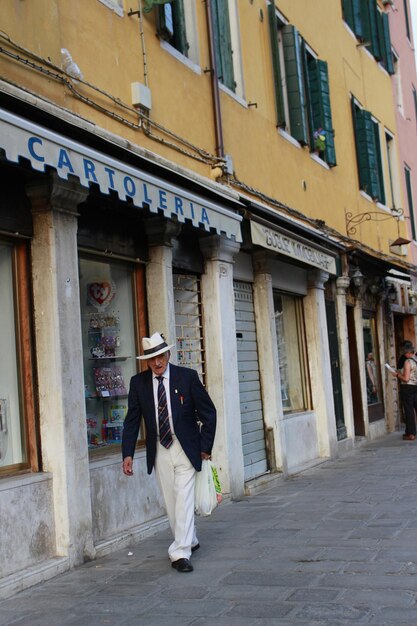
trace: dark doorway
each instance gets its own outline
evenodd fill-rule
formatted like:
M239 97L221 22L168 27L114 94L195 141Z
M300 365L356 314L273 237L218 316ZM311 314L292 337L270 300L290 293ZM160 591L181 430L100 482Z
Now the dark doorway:
M357 341L353 307L347 307L347 316L348 336L349 348L350 366L353 412L355 436L365 436L365 430L363 409L362 400L362 392L360 382L359 363L357 349Z
M326 313L328 332L329 348L331 367L334 404L336 422L337 436L338 441L347 437L347 432L345 424L342 391L342 386L340 368L340 360L335 305L334 301L326 300Z

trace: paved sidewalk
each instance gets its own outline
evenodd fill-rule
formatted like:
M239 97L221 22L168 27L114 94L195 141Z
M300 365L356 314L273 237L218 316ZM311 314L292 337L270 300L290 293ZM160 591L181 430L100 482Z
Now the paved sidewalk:
M198 520L201 548L193 555L194 573L180 574L171 568L165 551L171 537L166 530L136 545L118 552L83 566L0 602L0 626L96 626L101 625L192 626L277 626L289 624L304 626L359 624L417 626L417 442L402 442L401 434L396 433L359 448L346 458L322 464L311 470L282 482L262 494L223 504L211 517Z

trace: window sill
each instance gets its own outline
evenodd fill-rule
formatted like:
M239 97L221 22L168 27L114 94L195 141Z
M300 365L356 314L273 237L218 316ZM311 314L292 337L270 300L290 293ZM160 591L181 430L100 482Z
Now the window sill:
M163 49L195 73L201 75L202 73L201 67L199 65L188 58L167 42L161 39L160 44Z
M296 147L300 149L302 147L300 143L295 139L286 131L281 128L278 128L278 134L284 139Z
M0 491L3 491L27 486L34 483L50 481L52 480L52 474L43 472L37 473L28 472L26 473L13 476L10 475L0 479Z
M219 86L220 90L227 94L235 100L241 105L246 108L248 108L246 100L241 96L234 92L219 81Z
M119 17L123 17L124 13L123 8L119 5L113 0L99 0L99 1L111 10L113 10Z
M371 196L364 191L362 190L360 190L360 195L365 199L370 202L370 203L375 204L375 203Z
M305 416L311 416L315 414L314 410L311 410L307 409L305 410L300 410L292 412L291 411L287 412L284 412L283 416L283 420L286 420L299 418Z
M324 169L329 170L330 170L330 168L328 164L322 159L317 155L314 153L310 153L310 158L324 168Z

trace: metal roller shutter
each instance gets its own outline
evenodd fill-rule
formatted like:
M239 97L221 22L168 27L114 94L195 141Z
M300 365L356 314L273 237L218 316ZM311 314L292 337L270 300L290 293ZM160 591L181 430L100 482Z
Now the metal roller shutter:
M267 466L260 380L256 333L252 285L248 283L234 281L234 288L237 346L239 383L241 417L242 427L242 441L244 460L244 470L245 480L249 480L266 472Z

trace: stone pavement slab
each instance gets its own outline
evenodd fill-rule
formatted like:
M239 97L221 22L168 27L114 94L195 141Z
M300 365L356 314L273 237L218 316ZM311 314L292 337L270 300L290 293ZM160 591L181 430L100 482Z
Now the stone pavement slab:
M399 432L360 447L341 459L323 463L303 473L275 483L269 490L234 502L225 502L209 518L197 519L201 549L193 555L194 573L183 575L172 569L166 553L170 538L169 531L164 531L135 545L84 565L0 602L0 626L227 626L339 626L362 624L381 626L417 626L417 490L414 485L417 474L417 443L403 442Z

